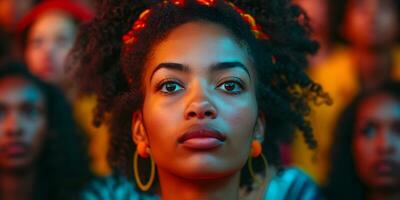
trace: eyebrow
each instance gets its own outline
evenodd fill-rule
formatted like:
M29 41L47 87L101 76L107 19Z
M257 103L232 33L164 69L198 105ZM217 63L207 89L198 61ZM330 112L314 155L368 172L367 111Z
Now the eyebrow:
M243 69L248 75L251 81L251 79L250 72L244 64L240 62L221 62L216 64L211 67L211 72L221 71L234 68L238 68L236 67Z
M250 72L244 64L240 62L222 62L211 66L211 67L210 71L213 72L221 71L234 68L238 68L236 67L243 69L248 75L251 81L251 79ZM152 78L156 71L157 71L164 68L165 69L166 69L183 72L189 72L190 70L190 68L186 65L185 65L178 63L160 63L155 69L152 73L150 77L150 80L152 80Z

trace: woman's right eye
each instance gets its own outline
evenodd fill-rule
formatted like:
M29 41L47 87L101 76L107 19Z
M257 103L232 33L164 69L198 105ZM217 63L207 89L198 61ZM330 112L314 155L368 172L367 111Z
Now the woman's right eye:
M377 130L378 126L377 124L373 122L368 122L370 123L365 124L361 131L362 131L363 135L367 137L372 137L375 133Z
M37 48L41 47L43 45L44 41L42 38L33 38L29 43L30 47Z
M184 89L182 85L175 81L167 81L162 83L161 83L158 88L159 91L166 94L172 94Z

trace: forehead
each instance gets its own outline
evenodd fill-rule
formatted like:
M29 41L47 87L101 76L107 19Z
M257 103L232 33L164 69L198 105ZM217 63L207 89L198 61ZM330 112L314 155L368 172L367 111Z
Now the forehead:
M387 94L379 94L367 98L361 103L357 110L357 119L361 120L372 119L381 120L385 120L400 119L400 102L389 95Z
M206 66L210 63L236 61L248 62L248 54L245 45L241 45L231 32L222 26L214 23L202 21L198 21L194 22L190 22L182 25L172 30L165 39L154 47L148 63L151 66L156 65L160 62L175 62L185 64L189 66L193 65L202 66Z
M23 102L30 102L35 103L37 102L42 103L44 102L44 98L42 93L41 93L40 89L31 82L21 77L16 76L12 76L10 77L0 78L0 103L15 104L17 104Z
M65 13L61 11L55 11L57 10L53 11L49 11L45 13L38 17L38 18L32 25L32 29L31 27L30 33L34 35L37 34L48 34L61 33L63 32L68 33L72 33L75 29L75 24L72 17L66 13Z
M349 0L348 2L350 7L352 8L356 7L357 8L388 8L394 11L396 11L396 5L395 7L396 0Z

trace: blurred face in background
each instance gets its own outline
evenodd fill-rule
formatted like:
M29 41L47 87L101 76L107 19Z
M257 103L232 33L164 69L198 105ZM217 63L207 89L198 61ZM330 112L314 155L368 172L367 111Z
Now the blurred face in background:
M3 28L9 32L13 31L15 28L17 23L27 12L34 4L34 0L0 0L0 24Z
M382 47L392 44L396 40L398 32L398 18L399 12L395 3L395 0L349 0L347 5L343 28L345 38L353 45L366 48Z
M65 59L74 43L77 31L77 27L72 17L61 12L53 12L45 13L36 20L32 25L27 36L27 44L25 52L26 60L28 66L33 73L44 80L57 84L60 84L65 77L64 68Z
M356 114L355 131L353 142L353 152L355 160L355 166L358 174L361 180L369 189L390 190L399 190L400 186L400 102L386 94L379 94L366 98L360 105Z
M301 7L307 14L307 15L310 19L313 35L319 37L328 37L329 29L329 21L328 8L328 4L327 0L294 0L293 2Z
M21 170L31 167L37 159L45 136L46 125L45 110L45 102L44 97L39 88L23 78L18 76L11 76L0 79L0 171Z

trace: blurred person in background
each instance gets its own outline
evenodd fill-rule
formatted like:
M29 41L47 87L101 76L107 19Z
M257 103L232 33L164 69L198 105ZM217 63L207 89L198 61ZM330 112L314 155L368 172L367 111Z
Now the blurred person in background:
M17 24L20 19L36 4L41 1L39 0L1 0L0 3L0 27L1 27L9 34L13 34L16 30Z
M308 16L311 29L312 38L318 41L320 47L316 55L314 55L309 59L310 67L318 67L319 63L324 62L331 52L332 44L330 36L331 27L330 26L330 13L329 4L328 0L293 0L293 3L299 5L306 13L307 18Z
M347 43L348 53L352 58L353 69L357 75L356 77L360 87L368 89L373 88L389 78L393 75L398 78L400 74L400 63L399 34L400 4L398 0L349 0L345 5L345 10L344 15L337 17L343 20L336 30L340 30L341 36Z
M23 17L18 26L20 34L22 32L22 43L24 56L27 64L32 73L47 81L62 87L66 87L66 82L68 78L65 73L64 64L68 54L75 41L75 39L78 29L80 23L90 20L93 14L89 9L82 5L71 1L48 0L39 4L29 11L28 14Z
M16 63L8 63L0 65L0 199L4 200L53 199L73 199L78 197L81 187L90 176L87 156L84 146L82 134L78 134L78 130L73 118L70 105L62 93L56 88L33 76L24 65Z
M337 124L335 138L331 153L332 165L328 178L327 193L328 199L349 199L353 200L364 199L400 199L400 82L389 82L375 90L361 93L352 102L343 112Z
M400 60L399 35L400 1L392 0L333 0L328 2L330 17L331 36L333 43L331 54L322 62L316 67L311 68L309 72L312 79L321 84L322 88L331 96L333 103L331 106L323 105L312 109L310 116L310 120L319 144L317 151L313 152L309 151L301 142L296 142L293 146L292 155L294 162L306 170L321 184L326 183L326 179L329 162L329 153L332 140L335 123L341 111L361 89L371 89L375 87L388 79L400 79ZM314 155L315 161L309 158Z
M8 57L20 58L20 55L18 42L17 25L18 23L25 14L35 5L41 1L39 0L0 0L0 28L2 32L7 39L5 41L1 41L1 43L7 42L9 47L7 51Z
M80 2L69 0L46 0L34 7L19 23L19 31L22 35L22 43L25 59L30 71L42 79L58 86L64 91L73 104L74 114L77 121L84 130L90 137L90 145L89 149L92 160L92 168L95 173L99 175L106 175L111 171L107 161L106 154L108 147L108 136L105 126L96 129L92 124L92 110L95 105L95 96L90 96L77 92L72 83L72 77L66 73L65 65L68 54L74 43L78 32L79 25L90 20L93 15L93 11Z

